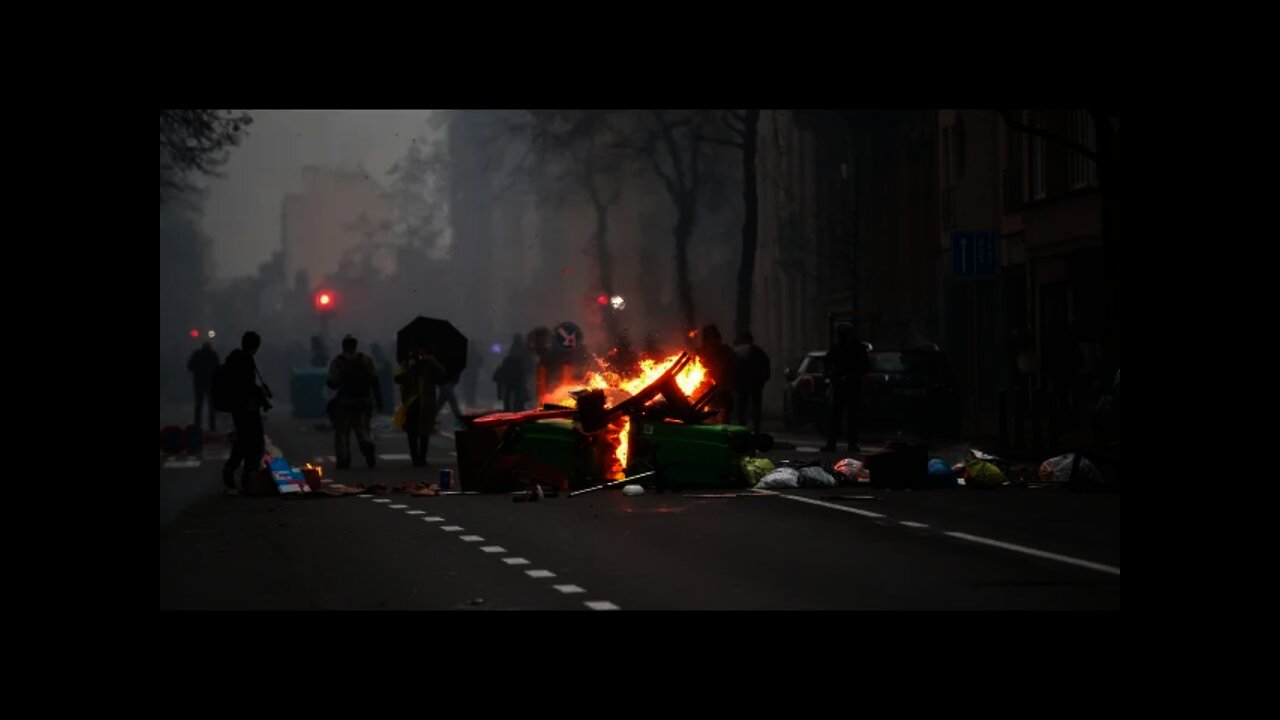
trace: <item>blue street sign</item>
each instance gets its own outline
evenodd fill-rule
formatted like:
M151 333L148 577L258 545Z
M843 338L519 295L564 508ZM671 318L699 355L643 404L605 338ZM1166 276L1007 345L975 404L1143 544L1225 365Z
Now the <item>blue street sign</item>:
M569 322L565 322L556 326L554 333L555 344L562 350L571 350L582 344L583 340L583 332L576 324Z
M954 231L951 235L951 249L953 260L953 274L957 277L969 277L992 278L998 276L1000 264L999 237L997 233L986 231Z

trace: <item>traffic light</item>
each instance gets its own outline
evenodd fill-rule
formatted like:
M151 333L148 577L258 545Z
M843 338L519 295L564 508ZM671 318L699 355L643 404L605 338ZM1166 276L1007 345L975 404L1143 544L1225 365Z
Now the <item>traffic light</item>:
M333 292L325 290L321 290L316 293L315 298L316 309L321 312L331 311L335 306L336 298Z

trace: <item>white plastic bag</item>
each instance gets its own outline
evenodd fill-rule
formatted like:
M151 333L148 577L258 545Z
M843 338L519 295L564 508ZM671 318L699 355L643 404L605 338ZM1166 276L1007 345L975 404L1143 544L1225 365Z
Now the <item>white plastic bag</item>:
M810 466L799 469L799 487L832 487L836 486L835 478L829 473L822 468L817 466Z
M792 488L797 488L799 481L799 472L792 468L785 467L779 468L771 472L763 478L755 486L756 489Z

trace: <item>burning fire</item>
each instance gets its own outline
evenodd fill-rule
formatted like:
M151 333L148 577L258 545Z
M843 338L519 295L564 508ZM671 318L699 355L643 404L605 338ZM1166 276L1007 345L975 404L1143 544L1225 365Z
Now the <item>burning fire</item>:
M625 378L608 368L603 360L596 358L599 371L588 371L582 381L576 384L563 385L550 393L544 401L562 404L570 404L574 401L571 393L583 389L597 389L606 391L607 398L610 390L622 390L628 395L634 395L658 379L679 357L678 353L661 360L641 359L639 363L639 374ZM707 371L699 358L695 357L676 376L677 384L685 395L691 396L708 380ZM611 406L613 398L609 398Z
M677 353L660 360L639 359L638 375L624 376L609 368L603 360L597 358L595 362L599 369L588 371L581 382L563 385L548 393L542 401L572 406L575 402L571 393L584 389L605 391L607 406L612 406L647 387L664 374L681 356ZM676 383L682 392L692 398L706 389L701 386L710 382L706 368L696 356L675 376ZM614 478L621 477L628 461L628 441L630 429L630 418L625 418L620 428L615 425L610 427L605 435L607 442L616 443L614 453L617 463L613 473Z

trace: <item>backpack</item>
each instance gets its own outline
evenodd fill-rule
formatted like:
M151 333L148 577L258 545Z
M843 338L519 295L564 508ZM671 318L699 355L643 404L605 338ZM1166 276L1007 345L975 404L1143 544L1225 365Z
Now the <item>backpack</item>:
M225 361L216 367L211 375L210 390L210 401L214 410L218 412L233 412L234 398L229 383L229 375Z
M373 377L366 365L366 356L359 352L355 358L349 360L343 356L339 356L339 360L342 364L342 380L337 392L337 396L344 399L350 399L369 400L372 396L373 384Z

